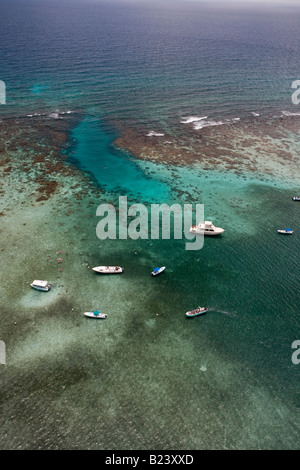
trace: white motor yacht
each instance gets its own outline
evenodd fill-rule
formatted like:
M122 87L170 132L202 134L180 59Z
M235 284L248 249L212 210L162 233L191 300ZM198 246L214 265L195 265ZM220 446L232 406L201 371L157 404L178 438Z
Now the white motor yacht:
M49 291L51 287L49 283L47 281L35 280L30 284L32 288L43 291Z
M211 221L204 221L206 222L201 222L197 225L193 225L190 229L190 233L202 235L214 236L222 234L225 230L223 228L217 227L214 226Z
M100 266L92 268L92 270L98 273L105 274L118 274L123 273L124 269L123 267L117 266Z

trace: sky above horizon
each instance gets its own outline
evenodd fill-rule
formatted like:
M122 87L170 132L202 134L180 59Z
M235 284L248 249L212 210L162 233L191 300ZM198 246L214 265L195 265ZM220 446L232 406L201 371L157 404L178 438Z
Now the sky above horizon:
M240 4L250 4L254 3L267 4L280 4L284 5L289 4L296 4L300 6L300 0L210 0L212 1L206 0L114 0L117 1L134 3L139 3L142 1L150 3L171 3L169 4L176 3L216 3L229 4L233 3ZM102 1L100 0L93 0L96 1Z
M125 4L127 3L133 5L146 4L150 5L152 4L156 6L158 5L170 7L180 7L198 5L205 4L213 7L219 5L225 7L228 5L230 7L234 6L247 8L247 6L251 7L251 5L256 7L260 6L273 7L281 7L298 6L300 9L300 0L60 0L71 5L77 3L104 3ZM3 8L6 3L17 2L19 1L25 3L29 1L27 0L1 0ZM57 0L29 0L34 2L41 3L51 2L52 1L57 2Z
M67 2L71 4L74 3L86 2L89 3L102 3L100 2L109 3L125 3L138 4L143 3L154 4L169 5L167 6L176 5L182 5L203 4L238 5L247 5L256 4L275 6L281 5L284 6L292 5L296 5L300 7L300 0L61 0ZM29 0L0 0L3 4L8 3L12 1L20 1L25 3ZM40 3L47 2L47 1L51 2L53 0L31 0Z
M179 5L206 4L204 3L213 5L215 4L224 5L248 6L254 5L259 6L257 5L265 6L263 5L272 6L287 6L291 5L300 7L300 0L110 0L109 2L113 1L116 3L128 3L135 4L145 3L152 4L158 4L172 6ZM89 0L95 2L108 1L106 0ZM71 2L73 0L68 0Z

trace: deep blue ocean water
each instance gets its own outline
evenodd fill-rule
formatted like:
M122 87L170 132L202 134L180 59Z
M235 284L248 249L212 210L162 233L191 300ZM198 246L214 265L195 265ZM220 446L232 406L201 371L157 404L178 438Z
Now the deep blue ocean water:
M238 116L251 111L278 110L278 106L291 107L291 83L298 75L300 33L299 28L299 11L298 7L276 6L245 8L230 6L226 8L209 3L202 4L181 2L173 4L163 4L91 1L45 1L31 0L27 2L15 0L1 2L0 33L1 55L1 78L7 85L7 110L43 111L45 107L52 109L76 108L94 110L106 117L112 116L125 117L146 122L163 120L176 116L197 114L224 117Z
M109 124L114 121L163 132L186 116L208 116L213 120L250 116L252 112L268 116L284 111L298 112L291 102L291 83L299 78L300 7L274 6L238 7L178 2L165 4L114 2L13 0L1 2L0 29L0 79L7 84L7 105L0 108L0 116L23 116L44 114L67 120L67 111L83 116L70 135L70 161L91 174L111 198L126 194L138 202L178 202L177 190L205 205L205 214L227 228L223 238L206 241L203 249L197 253L184 251L183 241L109 241L100 243L93 230L87 252L93 253L93 258L108 264L114 256L126 265L126 276L118 284L120 291L115 291L107 280L100 299L107 308L116 301L125 330L116 322L115 337L110 331L101 344L85 324L73 342L81 345L67 351L68 362L56 366L51 362L43 364L43 370L49 370L51 386L34 375L35 366L21 371L17 390L1 413L0 448L89 448L112 449L299 448L299 368L291 363L291 343L299 337L299 253L299 207L290 200L297 188L280 181L264 181L216 172L197 173L195 168L171 168L135 161L133 157L114 148L112 144L118 132ZM199 303L208 303L213 313L187 323L183 313ZM37 412L20 426L15 406L22 413L26 407L24 396L34 396ZM156 263L167 265L166 276L156 279L159 283L149 285L149 273ZM293 237L280 238L275 231L290 224L296 230ZM72 385L61 394L57 392L65 374ZM105 355L96 355L103 343L108 348ZM76 354L82 346L80 371ZM10 383L10 369L7 365L6 388ZM58 316L52 330L63 321ZM90 341L82 344L81 334ZM41 357L45 358L41 341ZM12 372L12 383L17 381Z

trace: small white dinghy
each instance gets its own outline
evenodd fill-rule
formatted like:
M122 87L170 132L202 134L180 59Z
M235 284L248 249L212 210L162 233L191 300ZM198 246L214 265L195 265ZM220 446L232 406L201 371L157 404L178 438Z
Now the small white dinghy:
M155 268L154 269L151 274L153 275L151 276L156 276L163 272L166 268L164 265L163 267L159 267Z
M123 273L124 269L123 267L117 266L100 266L92 268L92 270L98 273L105 274L118 274Z
M103 313L101 313L97 310L96 310L92 312L84 312L84 315L91 318L103 319L107 318L107 314Z
M43 291L49 291L51 287L51 286L47 281L35 280L29 285L32 287L32 288Z
M293 230L292 230L289 228L282 230L278 230L276 231L280 234L293 234Z

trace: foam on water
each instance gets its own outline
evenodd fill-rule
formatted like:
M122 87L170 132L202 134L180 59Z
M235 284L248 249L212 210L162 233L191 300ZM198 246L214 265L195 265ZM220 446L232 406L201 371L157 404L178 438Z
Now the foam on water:
M201 117L193 116L188 116L190 117L183 118L180 122L183 124L193 124L193 128L196 130L199 130L205 127L209 127L218 126L230 123L238 122L242 118L238 117L232 118L231 119L227 118L224 120L222 120L208 119L208 116Z
M300 116L300 113L296 112L286 111L282 111L282 114L285 116Z
M160 133L153 131L148 131L150 132L146 135L150 137L153 136L162 136L166 135L164 133Z
M207 116L202 117L192 116L188 116L190 117L182 118L182 120L180 122L184 124L187 124L196 122L207 119Z

